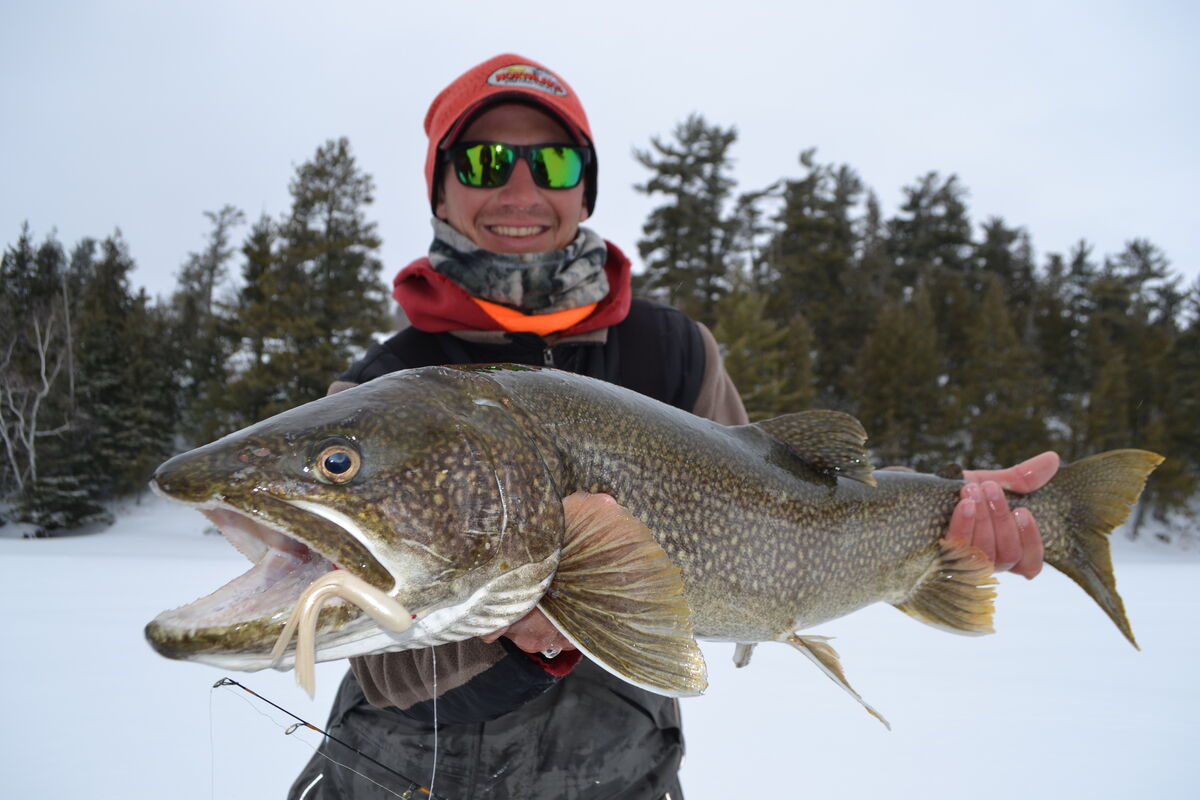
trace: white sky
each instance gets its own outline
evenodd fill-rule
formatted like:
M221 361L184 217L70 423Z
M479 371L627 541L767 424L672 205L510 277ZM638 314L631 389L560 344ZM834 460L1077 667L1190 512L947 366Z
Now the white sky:
M264 211L276 219L289 208L288 180L325 140L345 135L378 187L371 218L378 221L387 276L426 250L430 236L422 168L425 148L422 120L431 98L458 73L496 53L510 51L544 62L577 89L591 118L601 161L599 205L592 226L635 256L640 226L654 202L630 188L647 176L630 155L694 111L741 132L734 151L740 190L757 189L780 177L803 175L796 156L816 145L819 160L850 164L893 213L905 187L928 170L959 174L977 224L993 214L1030 230L1038 254L1068 250L1079 237L1095 242L1097 255L1116 252L1132 237L1148 237L1191 279L1200 274L1200 233L1194 189L1200 176L1197 148L1200 6L1184 0L1140 2L886 2L624 2L512 5L477 2L209 2L6 0L0 13L0 243L12 244L26 219L39 240L54 228L65 246L121 228L139 266L132 280L159 295L169 293L187 252L201 249L208 225L201 213L232 202L254 219Z

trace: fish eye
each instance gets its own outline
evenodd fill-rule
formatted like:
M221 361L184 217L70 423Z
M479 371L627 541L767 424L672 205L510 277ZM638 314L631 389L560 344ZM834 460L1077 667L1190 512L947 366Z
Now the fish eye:
M361 457L356 449L344 444L334 444L323 448L316 458L316 467L322 477L332 483L345 483L352 479L358 472L361 466Z

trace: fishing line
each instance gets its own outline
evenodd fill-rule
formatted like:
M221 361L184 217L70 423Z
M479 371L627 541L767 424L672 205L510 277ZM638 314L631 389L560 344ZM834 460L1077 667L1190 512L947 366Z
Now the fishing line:
M433 794L432 789L426 787L364 753L360 750L296 715L237 681L225 677L213 684L213 689L236 686L254 697L298 721L284 729L285 735L291 735L301 728L307 728L347 749L398 779L406 785L403 791L397 792L381 784L360 772L338 761L303 738L298 739L304 744L330 762L359 776L395 797L407 800L420 797L424 800L447 800L447 798ZM278 727L284 727L259 709L255 708L255 712L265 717ZM210 696L210 732L212 727L211 716L211 693ZM242 698L244 702L250 702Z
M430 780L429 791L432 797L436 777L438 758L438 734L439 736L437 705L438 698L437 683L437 669L436 646L429 649L432 656L433 722L433 761Z
M338 761L326 753L323 753L309 741L300 737L297 737L304 745L323 758L377 786L384 791L396 797L405 800L412 795L408 793L402 795L383 785L346 764ZM298 723L285 728L279 721L257 708L249 699L239 695L234 695L255 712L266 719L289 736L293 734L302 726ZM294 718L299 719L285 710L242 685L234 681L223 679L229 682L219 681L213 685L213 689L225 686L236 685L258 698L278 708ZM304 790L301 795L302 799L324 776L323 772L317 776ZM212 726L211 709L211 698L212 694L210 691L210 731ZM313 726L305 723L303 725L318 730ZM215 748L211 752L215 762ZM412 792L411 782L408 792ZM215 793L215 779L213 783ZM215 764L213 770L215 775Z
M209 732L210 746L209 750L210 760L210 800L215 800L215 745L214 722L213 699L214 692L210 689L209 702Z

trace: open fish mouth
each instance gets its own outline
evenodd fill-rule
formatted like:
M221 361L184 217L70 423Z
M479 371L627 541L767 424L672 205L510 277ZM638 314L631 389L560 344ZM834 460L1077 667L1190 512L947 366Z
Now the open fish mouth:
M251 568L214 592L180 608L165 612L157 618L160 623L191 629L230 625L259 619L286 621L286 616L304 590L317 578L340 567L302 542L230 508L215 507L199 509L234 547L252 562Z
M358 558L353 566L343 566L333 554L323 553L265 517L254 518L226 503L214 500L201 503L190 503L170 498L196 508L214 524L230 544L250 560L250 569L211 593L188 604L160 614L146 626L146 638L159 653L169 658L198 660L231 669L260 669L272 665L272 650L298 602L309 587L323 577L340 570L364 574L367 578L383 569L371 558L369 564ZM359 609L334 597L322 607L318 627L324 639L330 634L354 634L345 628L363 615ZM290 506L288 516L318 529L325 521L305 511Z

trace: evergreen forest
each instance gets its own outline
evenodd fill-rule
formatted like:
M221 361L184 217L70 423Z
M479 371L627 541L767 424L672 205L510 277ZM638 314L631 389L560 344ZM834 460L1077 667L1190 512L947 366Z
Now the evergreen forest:
M1035 255L1032 233L998 218L970 219L967 189L956 176L928 172L901 189L895 216L886 219L876 194L849 165L821 163L814 148L800 152L795 175L745 192L738 190L730 151L738 134L694 114L635 154L648 176L636 189L654 200L637 246L642 264L634 290L677 306L712 328L753 420L818 406L856 414L870 434L874 463L933 471L952 463L975 467L1004 467L1049 448L1071 460L1106 449L1141 446L1169 457L1153 476L1130 531L1147 515L1188 519L1200 486L1200 280L1187 286L1158 246L1132 234L1121 252L1098 254L1082 235L1070 252ZM173 454L324 394L328 385L378 334L392 327L375 223L368 218L374 187L344 139L324 142L292 177L288 212L251 221L231 205L208 213L204 248L184 258L172 297L155 299L129 284L134 258L120 232L65 247L52 234L39 241L26 224L0 259L0 495L7 518L33 523L43 536L106 522L108 500L143 490L156 465ZM1181 539L1200 540L1194 519L1173 529Z

